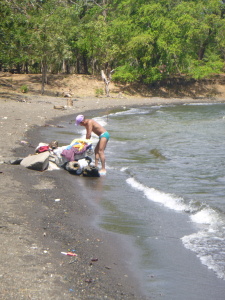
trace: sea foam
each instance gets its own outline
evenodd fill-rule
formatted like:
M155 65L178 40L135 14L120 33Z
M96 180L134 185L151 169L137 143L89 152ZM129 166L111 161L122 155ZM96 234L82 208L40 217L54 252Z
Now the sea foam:
M183 198L177 196L172 194L168 194L146 186L131 177L125 181L133 188L140 191L149 200L159 203L164 206L173 210L186 212L188 211L190 219L193 223L204 225L204 230L200 230L193 234L181 238L184 246L188 249L196 253L202 263L215 272L220 279L225 279L225 236L224 231L225 223L222 215L218 212L207 206L202 205L198 207L198 211L194 213L191 212L196 210L194 203L185 204Z
M161 204L168 208L172 209L176 211L185 211L189 209L189 207L183 202L183 198L179 197L176 196L172 194L168 194L153 188L150 188L140 183L133 178L129 178L125 181L129 184L135 189L141 191L146 197L148 199L154 202L160 203Z

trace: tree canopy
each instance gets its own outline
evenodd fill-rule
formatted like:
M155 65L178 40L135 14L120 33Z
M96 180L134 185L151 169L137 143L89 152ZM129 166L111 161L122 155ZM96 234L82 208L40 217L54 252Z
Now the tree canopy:
M69 73L100 74L101 70L114 69L113 79L122 82L136 82L151 83L169 77L181 74L190 78L200 79L222 72L224 67L225 49L225 1L212 0L60 0L1 0L0 11L0 69L20 73L42 73L43 77L47 72L56 73L62 72Z

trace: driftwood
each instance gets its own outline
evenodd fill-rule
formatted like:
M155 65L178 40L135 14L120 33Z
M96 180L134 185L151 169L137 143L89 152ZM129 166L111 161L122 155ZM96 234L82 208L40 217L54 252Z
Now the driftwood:
M54 108L54 109L58 109L65 110L66 109L65 106L59 106L55 105Z
M103 80L105 84L105 92L107 97L109 97L109 90L110 92L109 87L109 85L111 80L111 76L114 71L115 70L111 70L108 74L108 78L106 75L104 71L102 69L101 71L101 75Z
M67 99L67 106L71 106L69 107L73 106L73 100L71 99Z
M62 97L71 98L73 94L70 88L68 91L63 91L62 95L64 96Z

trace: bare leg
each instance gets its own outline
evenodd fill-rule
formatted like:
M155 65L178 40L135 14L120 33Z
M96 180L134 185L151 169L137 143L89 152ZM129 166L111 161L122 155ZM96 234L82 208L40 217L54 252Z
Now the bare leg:
M98 142L95 148L95 166L98 167L99 157L99 152L98 154L99 148L99 142Z
M102 167L100 171L106 171L105 166L105 156L104 151L106 147L107 143L107 139L104 137L102 137L99 141L97 145L96 144L95 153L95 166L98 166L98 163L99 159L100 159Z

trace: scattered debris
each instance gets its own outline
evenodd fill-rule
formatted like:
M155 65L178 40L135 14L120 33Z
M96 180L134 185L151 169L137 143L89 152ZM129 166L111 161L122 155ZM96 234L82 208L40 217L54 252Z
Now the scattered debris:
M92 258L90 264L90 266L93 265L93 262L97 262L98 260L98 258Z
M65 106L59 106L55 105L54 108L55 109L57 109L66 110Z
M3 228L8 228L8 227L4 225L0 225L1 230Z
M29 144L29 142L24 140L21 140L20 143L23 144ZM27 127L29 125L25 124L23 124Z
M63 91L62 95L64 96L62 97L66 97L71 98L73 94L71 90L69 88L69 91Z
M68 99L67 102L67 106L72 107L73 105L73 100L72 99Z
M25 99L17 99L17 102L27 102L27 100Z
M69 256L77 256L77 254L72 252L61 252L61 254Z
M21 141L21 144L29 144L29 142L25 141Z
M98 258L92 258L91 261L94 262L98 261Z

